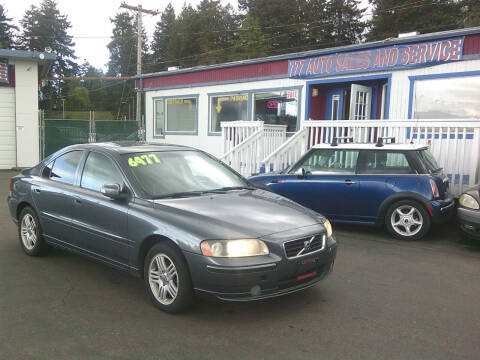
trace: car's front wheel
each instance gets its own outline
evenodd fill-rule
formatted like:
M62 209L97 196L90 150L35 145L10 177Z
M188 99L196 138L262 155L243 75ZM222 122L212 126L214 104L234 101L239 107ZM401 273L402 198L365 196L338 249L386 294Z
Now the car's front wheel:
M430 227L430 219L429 215L423 206L415 200L402 200L391 205L387 211L385 219L386 226L390 233L395 237L402 240L416 240L422 238L428 231Z
M165 242L161 242L153 246L148 253L145 260L144 273L144 278L148 293L156 306L162 310L171 313L176 313L184 310L191 305L193 298L193 288L187 264L183 256L179 250Z
M48 245L44 241L41 230L40 224L37 216L35 212L32 208L27 206L28 207L23 208L20 214L19 219L18 228L19 238L24 252L31 256L37 256L44 255L48 249Z

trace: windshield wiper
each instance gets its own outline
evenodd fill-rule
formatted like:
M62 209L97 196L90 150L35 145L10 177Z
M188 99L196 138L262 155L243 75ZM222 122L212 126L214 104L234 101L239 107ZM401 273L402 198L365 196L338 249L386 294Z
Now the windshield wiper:
M253 187L245 186L231 186L229 187L224 187L208 191L209 192L222 192L236 190L257 190Z
M189 197L196 196L200 196L204 194L206 192L202 191L191 191L189 192L181 192L173 193L156 197L153 198L155 199L174 198Z

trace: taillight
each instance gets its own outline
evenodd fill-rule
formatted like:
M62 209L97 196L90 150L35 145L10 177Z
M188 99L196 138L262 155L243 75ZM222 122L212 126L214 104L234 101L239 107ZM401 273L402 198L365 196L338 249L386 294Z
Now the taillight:
M9 190L12 191L13 190L13 186L14 178L11 178L10 181L9 186Z
M430 182L431 188L434 198L438 198L440 195L439 196L439 191L435 181L432 179L430 179Z

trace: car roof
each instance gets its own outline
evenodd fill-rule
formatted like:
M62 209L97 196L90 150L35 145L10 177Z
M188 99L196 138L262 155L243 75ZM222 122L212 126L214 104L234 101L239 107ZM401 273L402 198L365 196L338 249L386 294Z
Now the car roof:
M376 143L340 143L335 146L328 144L320 144L312 146L315 149L337 149L371 150L375 150L379 151L384 150L410 151L428 149L428 145L422 144L406 144L388 143L381 146L376 146Z
M125 154L139 152L154 152L169 151L190 150L197 151L196 149L189 147L180 145L168 144L160 144L143 142L127 141L120 141L118 142L103 142L95 143L79 144L70 146L69 149L74 150L74 149L83 150L101 150L109 153L116 154Z

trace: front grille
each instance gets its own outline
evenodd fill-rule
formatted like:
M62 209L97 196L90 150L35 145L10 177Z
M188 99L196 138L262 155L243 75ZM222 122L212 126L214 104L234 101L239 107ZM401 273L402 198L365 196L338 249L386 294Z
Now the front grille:
M306 237L300 239L284 242L284 248L287 258L293 258L298 256L302 256L316 251L322 250L325 246L326 238L326 234L317 234L317 235Z

